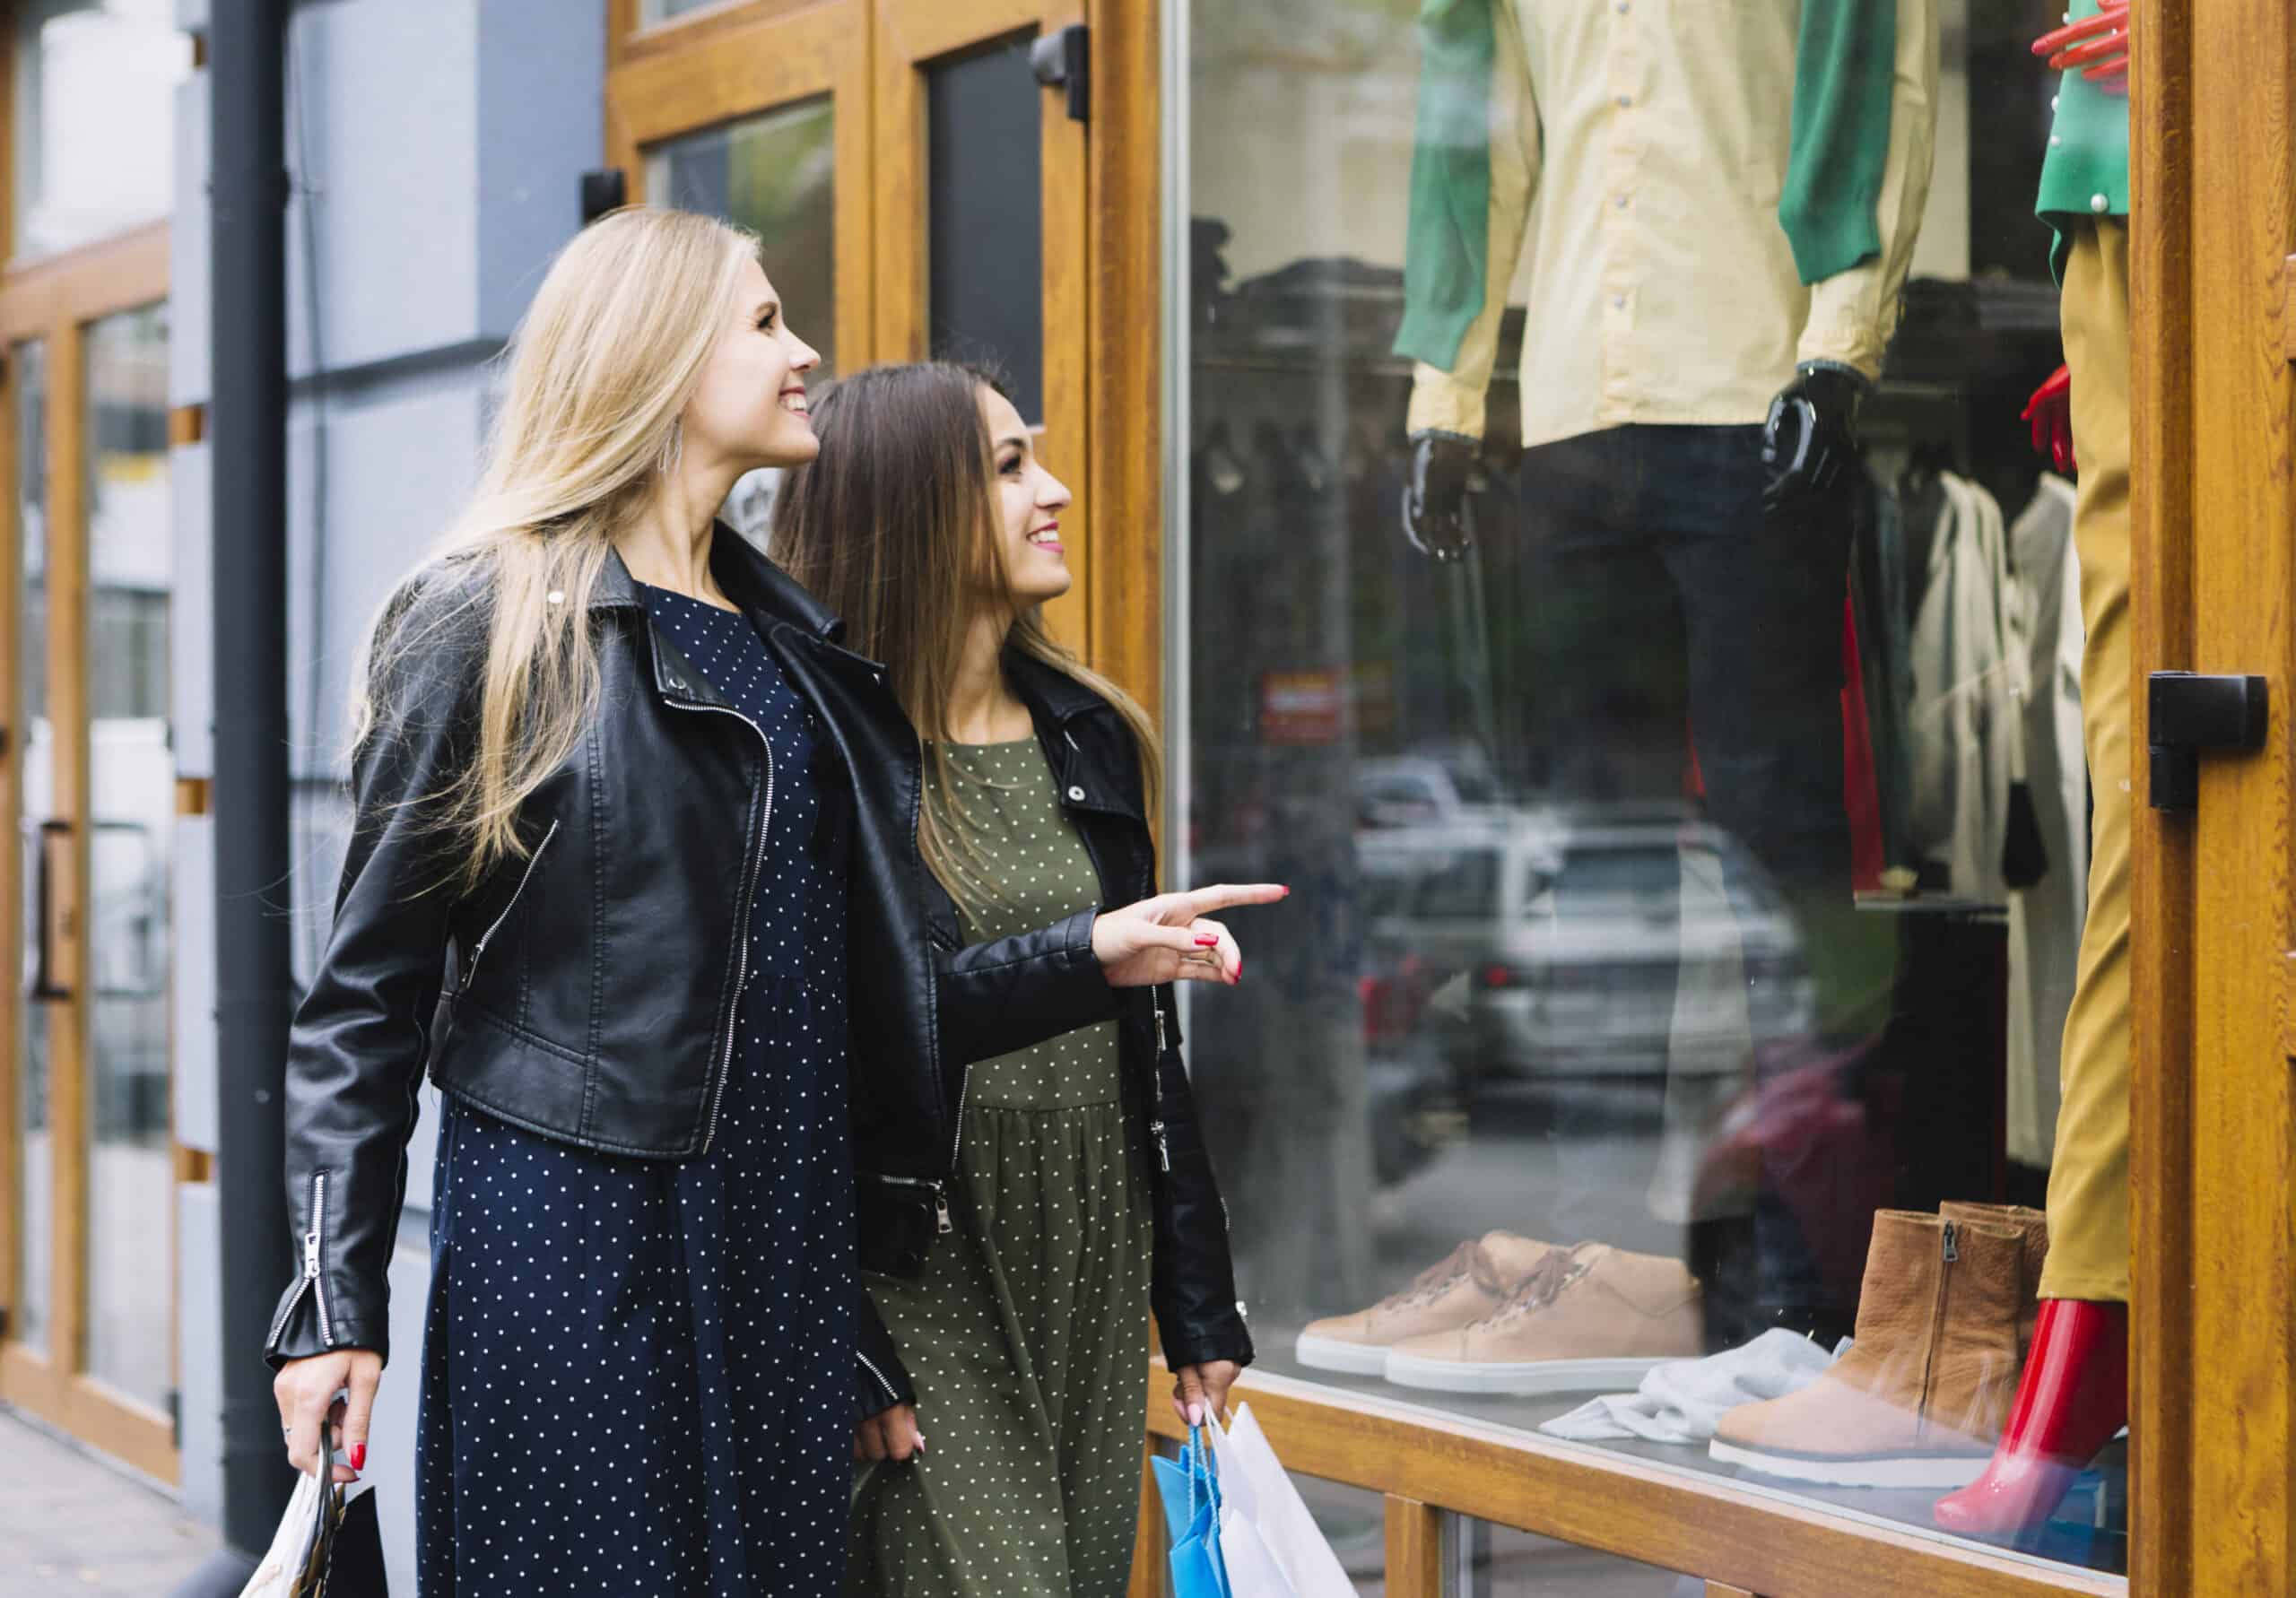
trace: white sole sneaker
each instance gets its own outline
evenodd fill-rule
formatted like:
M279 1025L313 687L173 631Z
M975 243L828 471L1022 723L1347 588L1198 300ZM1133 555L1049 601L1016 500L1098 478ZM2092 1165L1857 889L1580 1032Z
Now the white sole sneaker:
M1648 1358L1577 1359L1525 1362L1479 1362L1442 1359L1396 1352L1388 1354L1383 1373L1387 1380L1400 1385L1439 1391L1523 1395L1581 1391L1623 1393L1634 1391L1649 1370L1669 1359Z
M1389 1355L1386 1345L1366 1344L1320 1336L1302 1332L1296 1340L1295 1357L1300 1364L1315 1368L1354 1375L1382 1376Z
M1952 1490L1970 1485L1981 1474L1992 1455L1826 1456L1744 1448L1717 1439L1709 1446L1711 1459L1767 1477L1800 1482L1848 1488Z

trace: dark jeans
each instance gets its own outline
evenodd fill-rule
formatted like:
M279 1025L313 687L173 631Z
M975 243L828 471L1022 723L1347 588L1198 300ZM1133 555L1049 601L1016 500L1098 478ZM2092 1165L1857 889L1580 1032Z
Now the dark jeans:
M1731 873L1730 897L1745 918L1782 899L1796 913L1806 952L1851 908L1850 848L1844 803L1841 634L1850 524L1847 504L1777 517L1764 514L1759 427L1627 425L1531 448L1521 461L1521 542L1493 552L1492 611L1517 610L1495 626L1496 699L1535 782L1555 799L1603 805L1681 798L1688 739L1693 738L1709 818L1743 844L1778 890L1774 898ZM1771 1310L1824 1301L1827 1295L1793 1218L1765 1185L1753 1227L1760 1281L1713 1285ZM1757 1072L1768 1079L1810 1059L1821 1040L1767 1035L1793 1008L1766 967L1749 975ZM1596 1129L1578 1124L1566 1097L1553 1125L1564 1165L1601 1157ZM1589 1215L1575 1229L1595 1236L1602 1218ZM1645 1002L1666 1003L1664 986Z

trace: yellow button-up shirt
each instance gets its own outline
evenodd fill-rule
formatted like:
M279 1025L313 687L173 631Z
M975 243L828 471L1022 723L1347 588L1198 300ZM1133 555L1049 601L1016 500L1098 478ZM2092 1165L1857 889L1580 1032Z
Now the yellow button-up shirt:
M1508 284L1523 266L1527 312L1519 376L1526 447L1622 423L1760 423L1798 360L1838 360L1878 378L1913 252L1932 169L1939 46L1935 0L1897 0L1897 52L1888 153L1876 212L1880 254L1805 289L1777 211L1788 162L1799 0L1503 0L1497 10L1485 300L1448 371L1417 363L1408 426L1481 437Z

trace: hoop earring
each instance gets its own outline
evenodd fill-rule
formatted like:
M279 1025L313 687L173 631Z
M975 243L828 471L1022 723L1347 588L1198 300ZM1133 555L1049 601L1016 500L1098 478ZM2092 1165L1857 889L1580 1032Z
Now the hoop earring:
M665 475L674 473L682 459L683 438L682 417L673 421L659 456L658 468Z

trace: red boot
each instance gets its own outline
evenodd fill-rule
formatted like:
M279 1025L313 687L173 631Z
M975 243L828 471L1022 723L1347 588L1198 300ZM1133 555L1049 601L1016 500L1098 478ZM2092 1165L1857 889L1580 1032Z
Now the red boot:
M1948 1531L1979 1538L2010 1539L2046 1521L2083 1469L2127 1421L2127 1312L2125 1304L2045 1298L2016 1397L2001 1441L1987 1468L1973 1484L1942 1499L1935 1508L1936 1523Z

